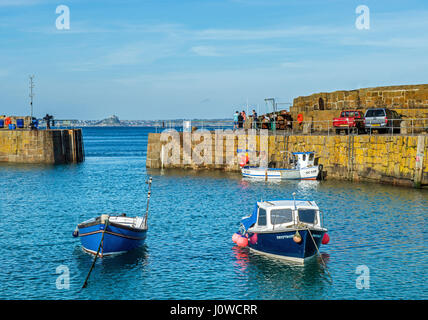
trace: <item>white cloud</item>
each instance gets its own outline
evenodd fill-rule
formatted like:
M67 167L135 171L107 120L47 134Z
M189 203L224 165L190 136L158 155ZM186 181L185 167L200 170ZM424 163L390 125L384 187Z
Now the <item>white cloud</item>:
M174 55L177 53L177 45L174 43L169 43L161 42L157 43L143 42L139 42L135 43L130 43L121 47L112 49L113 48L105 48L103 55L76 62L74 59L72 63L66 63L61 66L70 71L84 72L118 66L147 65L152 63L160 59Z
M205 46L195 46L190 48L190 51L195 54L201 56L216 57L229 56L250 55L254 55L270 53L275 53L287 51L287 49L282 47L265 45L261 44L256 44L254 45L227 45Z
M200 56L206 56L215 57L224 56L224 53L219 52L218 49L218 48L211 46L195 46L190 48L190 51Z
M194 39L205 40L262 40L293 37L310 36L338 34L344 30L335 27L315 26L302 26L298 27L279 27L267 29L211 29L197 30L190 33Z

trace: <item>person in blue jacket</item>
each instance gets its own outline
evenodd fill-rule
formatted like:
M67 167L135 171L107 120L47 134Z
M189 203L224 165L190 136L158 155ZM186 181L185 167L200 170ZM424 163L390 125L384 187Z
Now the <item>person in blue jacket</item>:
M234 120L233 125L233 129L237 129L238 127L239 113L237 110L234 115L233 122Z

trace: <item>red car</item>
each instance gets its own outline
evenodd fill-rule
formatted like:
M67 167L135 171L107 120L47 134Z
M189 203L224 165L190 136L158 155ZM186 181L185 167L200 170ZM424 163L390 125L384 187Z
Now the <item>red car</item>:
M333 126L336 130L336 134L340 134L342 130L346 133L351 133L349 132L358 133L365 133L365 122L364 115L361 111L351 110L345 110L341 112L341 113L339 118L333 118Z

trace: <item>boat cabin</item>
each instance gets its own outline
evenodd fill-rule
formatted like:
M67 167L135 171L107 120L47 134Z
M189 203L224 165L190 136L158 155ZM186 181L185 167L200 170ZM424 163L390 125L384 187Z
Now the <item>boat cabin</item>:
M315 165L315 152L292 152L289 160L290 164L295 166L297 168L302 168L311 167Z
M262 232L274 232L282 229L295 228L302 224L313 229L322 228L322 222L320 218L320 211L315 202L304 200L276 200L274 201L267 201L257 202L252 215L244 218L241 222L245 229L251 232L257 233Z

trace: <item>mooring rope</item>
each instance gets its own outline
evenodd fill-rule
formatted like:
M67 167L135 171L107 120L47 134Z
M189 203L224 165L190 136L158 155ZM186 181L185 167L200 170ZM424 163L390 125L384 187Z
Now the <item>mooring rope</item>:
M92 271L95 265L95 263L99 254L101 247L103 247L103 242L105 231L106 231L108 226L109 220L107 219L105 223L105 227L102 233L101 241L94 259L92 265L90 269L83 285L81 289L86 288L87 284L87 282Z
M333 280L331 275L326 264L323 259L318 247L315 241L309 228L307 227L306 226L307 231L308 231L315 246L320 257L322 262L325 267L325 269L330 277L331 279L332 280Z

